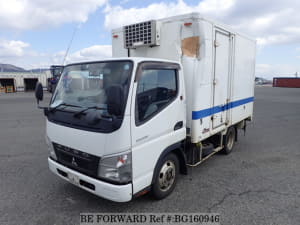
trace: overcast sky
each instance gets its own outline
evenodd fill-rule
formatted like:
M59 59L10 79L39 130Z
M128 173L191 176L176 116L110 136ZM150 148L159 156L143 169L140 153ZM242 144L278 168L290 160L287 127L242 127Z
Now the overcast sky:
M111 0L0 0L0 63L8 63L27 68L47 67L51 64L61 64L72 34L76 30L75 36L66 62L101 59L111 56L111 29L139 21L154 19L197 11L208 17L227 24L257 40L257 58L256 75L266 77L292 75L300 71L300 1L296 0L204 0L200 1L186 0L171 1L167 0L123 0L119 1Z

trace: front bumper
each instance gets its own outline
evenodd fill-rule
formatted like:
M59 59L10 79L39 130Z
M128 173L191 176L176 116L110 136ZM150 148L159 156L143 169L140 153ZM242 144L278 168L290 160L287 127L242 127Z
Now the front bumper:
M120 185L116 185L101 181L90 177L68 168L56 162L50 158L48 158L49 169L54 173L62 178L79 187L96 195L112 201L119 202L129 202L132 198L132 184Z

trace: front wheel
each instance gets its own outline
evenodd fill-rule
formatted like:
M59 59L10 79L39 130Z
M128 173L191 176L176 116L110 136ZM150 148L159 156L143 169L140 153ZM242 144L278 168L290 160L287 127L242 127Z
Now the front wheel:
M179 163L178 159L176 155L171 153L164 157L164 158L158 166L154 182L152 186L152 194L155 199L162 199L168 196L174 189L176 185L177 179L179 172Z

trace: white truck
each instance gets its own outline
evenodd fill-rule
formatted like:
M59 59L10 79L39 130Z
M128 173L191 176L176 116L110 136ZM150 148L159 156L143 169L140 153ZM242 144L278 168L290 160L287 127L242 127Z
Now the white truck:
M246 121L251 121L253 113L255 54L256 45L255 41L223 25L206 19L197 13L133 24L112 31L113 58L106 60L72 64L65 66L59 82L48 107L42 107L46 116L46 137L50 153L48 160L50 170L57 175L85 190L107 199L118 202L125 202L151 191L155 198L161 199L169 195L174 189L179 173L187 174L189 166L196 166L218 152L230 153L237 138L238 129L246 129ZM43 92L39 83L35 92L38 103L43 99Z

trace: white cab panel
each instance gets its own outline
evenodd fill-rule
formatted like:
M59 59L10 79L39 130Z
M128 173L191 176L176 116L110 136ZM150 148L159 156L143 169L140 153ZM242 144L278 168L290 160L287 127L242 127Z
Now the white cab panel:
M48 136L51 141L77 150L101 157L104 155L107 155L121 152L130 150L131 145L130 134L130 116L125 116L121 127L117 130L109 134L104 133L92 132L68 127L60 125L47 121L46 126Z
M151 185L154 169L159 158L162 152L168 147L185 139L186 135L186 117L185 112L186 104L184 99L181 100L181 97L184 92L184 83L182 75L182 70L179 73L179 82L181 85L176 99L174 100L149 120L139 125L136 124L135 116L132 117L131 125L132 141L132 157L133 165L132 163L133 175L133 194L148 186ZM134 94L132 103L132 115L136 115L136 99ZM182 123L182 129L174 130L175 125L181 121ZM136 93L137 89L137 82L134 85L134 93Z

